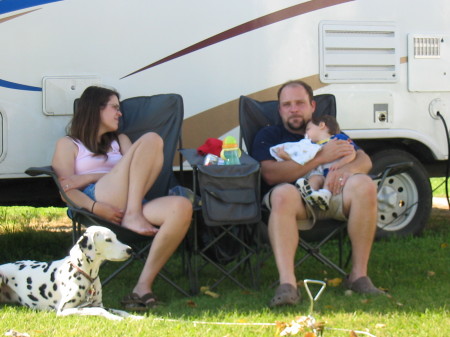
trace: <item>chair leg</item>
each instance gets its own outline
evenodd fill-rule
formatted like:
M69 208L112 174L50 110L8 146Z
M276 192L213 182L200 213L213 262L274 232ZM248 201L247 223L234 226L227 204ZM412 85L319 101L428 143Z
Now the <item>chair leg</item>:
M215 281L209 288L212 289L216 288L220 283L227 279L228 279L244 290L249 288L245 285L234 276L237 270L242 267L244 268L248 267L252 281L252 286L256 289L257 281L255 279L258 273L251 261L251 257L256 256L258 259L258 248L253 248L246 242L245 238L249 236L244 233L234 233L233 230L234 226L230 225L218 226L222 231L211 241L205 246L199 249L197 235L195 237L194 259L201 258L204 263L200 266L196 262L194 273L197 284L198 284L198 279L199 271L209 264L221 273L220 278ZM207 251L212 248L223 238L234 240L239 244L242 250L238 260L230 263L234 263L231 268L226 268L222 265L207 255ZM197 226L198 222L195 222L193 227L196 235L198 232ZM237 225L241 227L245 225Z
M143 260L140 262L145 262L145 256L148 251L151 244L149 244L139 250L135 249L138 253L133 254L133 257L126 261L117 269L106 278L102 283L103 288L111 281L120 273L136 260ZM164 271L160 271L160 273L158 273L158 277L160 277L172 286L181 293L187 297L190 297L191 295L168 277L164 273Z

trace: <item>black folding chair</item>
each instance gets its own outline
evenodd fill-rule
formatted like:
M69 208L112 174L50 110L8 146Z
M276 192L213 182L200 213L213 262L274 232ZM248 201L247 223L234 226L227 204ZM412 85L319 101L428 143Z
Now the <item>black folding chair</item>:
M311 230L301 230L301 239L298 245L307 253L295 262L295 266L297 267L310 257L313 257L325 265L335 270L343 276L348 275L344 269L349 261L351 250L344 264L343 255L343 240L347 223L340 221L330 219L317 221L316 225ZM266 126L281 124L281 119L278 109L278 101L260 101L241 95L239 105L240 139L240 148L244 145L251 156L252 147L254 138L259 130ZM314 114L319 116L324 114L336 116L336 103L334 95L328 94L324 94L313 97L316 103L316 109ZM386 167L384 171L371 176L378 185L379 191L386 178L404 172L412 166L412 162L406 162ZM338 262L323 254L322 248L327 243L337 237L338 253ZM267 221L269 211L263 207L264 214L263 219Z
M147 200L168 195L169 190L178 184L173 172L173 161L177 147L181 145L181 128L184 112L182 96L175 94L162 94L158 95L129 98L121 102L122 115L119 130L127 135L133 143L143 134L152 131L157 133L164 139L164 161L161 173L150 190L146 195ZM131 246L134 251L133 257L124 263L103 281L104 286L134 261L139 260L145 262L152 241L151 237L140 235L128 229L110 222L94 214L79 207L69 198L60 185L57 177L51 166L46 167L33 167L26 170L27 174L32 176L47 175L52 177L68 206L73 228L73 237L74 243L81 234L82 226L87 226L97 225L106 227L115 232L119 240ZM186 296L191 296L188 292L172 280L167 271L163 270L158 275ZM183 260L183 270L187 275L191 289L192 273L188 262Z
M247 281L251 281L250 287L257 288L259 279L257 267L257 263L252 263L252 258L257 259L258 253L257 238L259 234L257 225L260 220L260 180L259 163L246 154L241 155L241 165L215 165L207 166L203 165L203 157L197 154L196 149L184 149L180 151L193 168L193 182L194 194L201 194L201 204L194 213L193 230L193 266L195 277L198 284L200 276L205 275L205 271L208 266L212 266L214 271L219 273L218 277L214 276L214 281L208 285L210 289L214 289L225 280L229 280L243 289L249 289ZM248 278L242 279L243 270L249 273Z

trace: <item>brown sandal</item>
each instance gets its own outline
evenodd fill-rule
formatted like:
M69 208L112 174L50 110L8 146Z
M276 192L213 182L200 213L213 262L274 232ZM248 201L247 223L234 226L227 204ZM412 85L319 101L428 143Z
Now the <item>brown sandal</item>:
M361 277L356 280L352 282L349 281L348 276L347 277L344 281L343 285L345 289L351 290L358 293L363 294L367 294L378 295L385 294L385 292L381 290L374 286L370 278L366 276Z
M132 293L127 295L122 299L121 304L124 306L126 310L135 311L145 311L152 308L156 307L158 304L156 296L150 292L141 296L137 295L136 293Z
M293 285L286 283L279 285L276 290L275 295L272 299L270 303L270 307L273 307L287 305L294 305L298 303L301 299L301 297L299 291Z

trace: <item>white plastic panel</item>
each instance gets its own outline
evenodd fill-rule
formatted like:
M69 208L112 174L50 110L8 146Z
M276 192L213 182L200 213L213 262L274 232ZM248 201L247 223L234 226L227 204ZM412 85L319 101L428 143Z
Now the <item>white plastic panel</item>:
M3 129L4 131L3 116L1 110L0 113L0 163L3 159L4 157L3 153L4 151L4 146Z
M99 77L93 76L60 76L56 77L43 77L43 112L47 115L73 115L73 103L75 99L80 97L83 91L88 87L92 85L100 85L101 81Z
M408 34L408 89L411 91L425 92L432 91L450 91L450 35L438 34Z
M372 82L396 82L398 78L399 61L397 31L395 23L389 22L360 22L338 21L322 21L319 26L320 58L320 80L325 83L349 83Z

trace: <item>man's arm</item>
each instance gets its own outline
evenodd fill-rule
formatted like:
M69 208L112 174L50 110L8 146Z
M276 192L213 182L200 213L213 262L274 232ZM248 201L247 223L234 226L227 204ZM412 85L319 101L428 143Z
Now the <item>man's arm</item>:
M303 165L301 165L292 160L281 162L277 162L273 160L267 160L261 161L261 175L268 185L273 185L285 182L291 183L301 177L305 176L309 171L325 163L334 161L344 156L349 155L355 151L352 145L345 141L337 140L328 143L322 147L322 149L318 152L314 158Z

